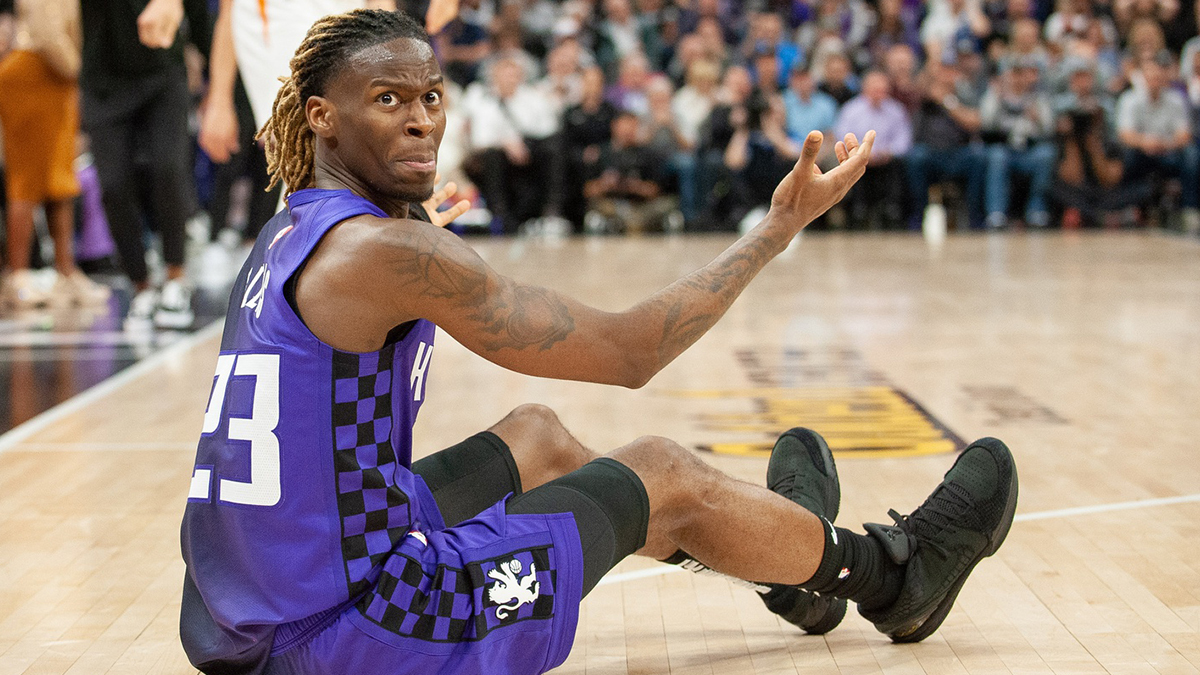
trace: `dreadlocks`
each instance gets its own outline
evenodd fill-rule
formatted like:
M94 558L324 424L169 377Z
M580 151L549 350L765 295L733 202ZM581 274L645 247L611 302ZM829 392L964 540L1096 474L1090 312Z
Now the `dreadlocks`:
M271 183L268 190L282 181L288 194L300 189L313 187L315 182L315 137L308 124L305 109L307 100L314 95L324 95L327 83L352 55L365 48L402 38L410 38L429 43L429 37L421 25L406 13L377 10L355 10L344 14L327 16L313 24L290 63L291 76L281 78L282 85L273 104L272 114L256 138L265 142Z

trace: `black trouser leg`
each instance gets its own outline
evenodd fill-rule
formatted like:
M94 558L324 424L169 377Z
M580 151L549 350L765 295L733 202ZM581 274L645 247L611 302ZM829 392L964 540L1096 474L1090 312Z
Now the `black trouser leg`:
M138 205L139 197L134 174L134 126L131 120L120 120L88 127L95 164L101 187L105 212L121 261L123 271L135 285L144 283L148 278L143 235L143 223ZM102 101L89 101L89 105L104 106Z
M179 76L167 79L163 90L149 101L139 117L139 132L146 136L151 184L152 214L162 236L164 261L169 265L182 265L184 261L186 237L186 221L194 208L194 182L191 169L193 153L187 127L189 100L185 76L181 68Z

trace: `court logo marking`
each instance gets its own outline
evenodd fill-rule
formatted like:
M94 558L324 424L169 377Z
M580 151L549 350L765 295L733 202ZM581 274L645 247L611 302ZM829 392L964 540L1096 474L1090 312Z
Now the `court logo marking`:
M777 350L746 349L734 353L751 387L708 390L684 390L665 392L672 398L749 402L750 411L704 412L694 417L699 428L714 435L714 441L697 446L701 450L730 455L768 457L779 432L797 426L813 428L824 436L834 454L867 457L915 456L958 452L965 448L965 442L912 397L891 384L883 374L869 366L857 351L846 349L791 349Z

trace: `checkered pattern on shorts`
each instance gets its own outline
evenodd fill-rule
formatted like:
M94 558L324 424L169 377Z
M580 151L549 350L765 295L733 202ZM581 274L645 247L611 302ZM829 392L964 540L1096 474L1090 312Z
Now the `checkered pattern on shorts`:
M366 588L370 571L379 564L407 532L411 521L407 495L394 484L397 459L391 444L392 404L391 387L394 345L389 345L378 352L360 354L336 352L333 361L333 400L332 413L339 514L342 521L342 549L350 594L355 595Z
M426 574L417 560L402 554L393 555L387 561L378 583L358 604L359 611L370 620L395 634L435 642L467 642L480 640L497 628L522 621L553 618L557 584L557 556L553 545L518 550L488 560L467 563L462 570L440 564L433 575ZM524 584L526 590L536 588L536 599L504 592L510 584L487 573L494 571L503 577L501 565L517 573L504 577ZM514 559L520 566L511 566Z

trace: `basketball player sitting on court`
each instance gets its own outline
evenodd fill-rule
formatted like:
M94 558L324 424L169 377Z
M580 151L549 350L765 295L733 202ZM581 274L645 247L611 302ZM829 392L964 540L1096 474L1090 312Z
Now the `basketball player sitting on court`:
M846 599L894 641L918 641L938 629L974 564L996 551L1012 523L1017 483L1011 456L1001 442L986 438L968 447L921 508L889 525L866 525L866 535L834 526L840 491L831 455L817 433L797 428L780 437L769 462L766 488L732 480L665 438L643 437L600 457L581 446L544 406L521 406L487 430L439 453L411 463L413 421L424 398L436 324L481 357L526 375L640 387L709 329L751 280L803 227L841 198L866 168L874 135L835 144L840 165L824 175L813 167L822 139L811 133L797 165L776 189L767 218L713 261L622 313L602 312L550 290L500 276L453 233L408 218L408 204L431 195L438 147L445 125L440 70L423 29L404 14L362 10L318 21L298 51L267 126L272 172L291 189L287 209L266 224L232 294L181 534L187 569L181 619L182 642L193 664L207 673L541 673L562 663L571 648L580 601L619 560L634 553L755 583L770 608L811 633L829 631L843 618Z

